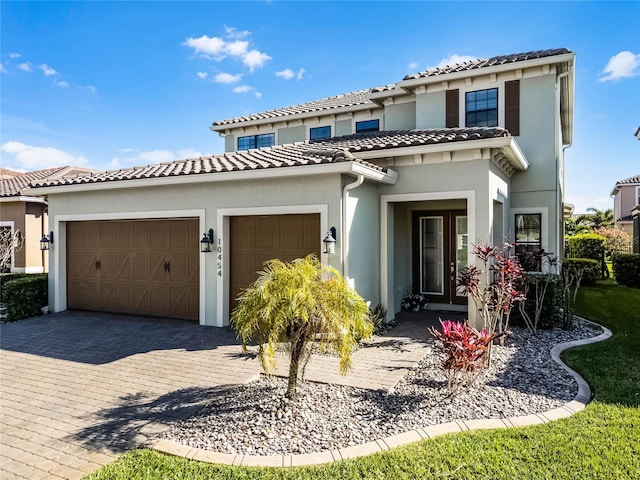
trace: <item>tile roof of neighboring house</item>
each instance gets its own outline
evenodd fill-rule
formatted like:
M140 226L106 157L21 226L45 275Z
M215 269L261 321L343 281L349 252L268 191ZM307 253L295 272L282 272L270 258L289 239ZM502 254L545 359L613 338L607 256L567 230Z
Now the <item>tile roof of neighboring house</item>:
M501 128L475 127L473 128L438 129L402 131L387 131L341 137L325 140L302 142L265 148L234 152L144 166L90 174L81 176L41 180L34 183L34 187L87 184L126 180L158 178L200 174L246 171L275 168L336 163L353 161L379 171L386 171L386 169L357 158L354 154L360 152L481 139L510 136L508 131Z
M611 193L611 195L615 195L615 194L619 189L619 187L627 185L640 185L640 175L637 175L630 177L617 181Z
M431 69L418 73L405 76L403 80L407 80L434 76L495 66L499 65L524 61L571 53L573 53L564 47L559 49L552 49L533 51L492 57L488 59L478 59L460 63Z
M398 88L398 83L394 84L371 88L286 107L234 118L217 121L213 123L212 127L218 127L252 121L273 119L290 115L318 112L334 109L360 105L369 105L373 108L379 106L370 99L370 94L390 91ZM573 52L565 48L560 48L497 56L487 59L479 59L452 65L431 69L414 74L406 75L402 80L407 80L430 77L463 71L473 70L505 64L565 54Z
M343 107L370 104L373 108L375 104L369 100L369 95L373 89L365 89L358 91L344 94L313 101L305 103L248 115L214 122L212 126L219 126L255 120L271 119L301 113L318 112Z
M20 196L23 190L36 182L67 177L95 172L95 170L77 167L62 166L64 167L57 167L36 171L23 173L7 169L0 169L0 173L2 177L0 181L0 197L5 197Z

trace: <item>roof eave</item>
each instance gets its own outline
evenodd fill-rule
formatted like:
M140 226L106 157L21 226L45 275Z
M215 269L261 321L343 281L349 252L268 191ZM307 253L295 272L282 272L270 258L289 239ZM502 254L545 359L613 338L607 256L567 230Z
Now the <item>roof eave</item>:
M436 83L490 74L493 73L499 73L519 69L531 68L545 65L572 61L575 57L575 53L568 53L540 58L513 62L492 66L441 74L400 81L397 87L411 89L419 86L431 83Z
M102 181L102 182L35 187L30 188L25 192L37 196L81 192L173 185L180 185L217 182L292 177L298 177L302 175L318 175L336 173L362 175L367 179L380 183L393 184L397 182L397 172L388 169L384 171L378 170L354 161L329 164L305 165L288 167L235 171L160 177L140 179Z
M361 104L342 107L330 108L288 115L282 115L275 117L229 123L218 125L212 124L209 128L213 132L223 133L227 130L257 126L267 124L274 124L310 118L328 116L370 110L377 110L383 107L375 102L370 104Z

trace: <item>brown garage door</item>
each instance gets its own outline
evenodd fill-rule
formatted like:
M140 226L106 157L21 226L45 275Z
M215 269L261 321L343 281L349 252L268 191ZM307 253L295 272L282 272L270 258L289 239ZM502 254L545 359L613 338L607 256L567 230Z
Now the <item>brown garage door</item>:
M145 221L96 221L67 223L67 306L71 309L76 309L199 320L199 232L197 219L172 219Z
M230 304L231 312L235 307L238 294L258 278L257 272L263 270L263 263L267 260L275 258L285 261L301 258L313 253L320 258L320 214L292 214L290 215L255 216L235 216L230 218Z

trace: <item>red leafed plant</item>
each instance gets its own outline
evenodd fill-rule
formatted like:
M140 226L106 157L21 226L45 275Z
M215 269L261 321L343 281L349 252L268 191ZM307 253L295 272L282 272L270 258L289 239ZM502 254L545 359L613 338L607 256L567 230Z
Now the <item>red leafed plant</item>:
M448 377L448 388L453 395L461 390L470 388L476 380L479 373L485 365L485 355L488 351L491 343L499 334L494 333L488 333L486 329L478 330L473 327L467 322L456 322L449 320L441 321L442 331L430 326L429 332L439 341L438 346L445 355L442 365Z

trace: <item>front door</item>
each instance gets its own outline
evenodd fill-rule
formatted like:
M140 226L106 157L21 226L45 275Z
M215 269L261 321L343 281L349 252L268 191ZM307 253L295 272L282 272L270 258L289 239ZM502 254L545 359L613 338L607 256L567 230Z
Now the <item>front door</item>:
M414 293L420 293L425 295L430 303L467 304L467 298L456 287L457 272L468 265L468 238L467 217L465 211L415 211L413 215L412 223L413 233L413 277Z

